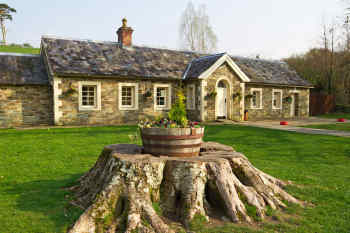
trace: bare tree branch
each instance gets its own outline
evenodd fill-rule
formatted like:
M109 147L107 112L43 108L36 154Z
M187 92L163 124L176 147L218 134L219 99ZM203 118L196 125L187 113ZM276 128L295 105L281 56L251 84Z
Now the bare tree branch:
M210 25L209 21L209 17L206 12L206 5L201 5L196 9L192 2L190 1L182 15L180 24L179 31L181 46L184 49L188 49L194 51L205 53L209 53L215 51L217 47L217 38L213 30Z

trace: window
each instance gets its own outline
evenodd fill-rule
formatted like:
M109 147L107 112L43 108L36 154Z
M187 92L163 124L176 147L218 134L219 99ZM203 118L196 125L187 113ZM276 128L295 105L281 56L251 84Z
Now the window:
M83 85L82 88L82 106L96 107L96 96L97 86L95 85Z
M260 88L252 88L251 91L252 98L251 99L251 108L254 109L262 109L262 89Z
M273 89L272 94L272 109L282 109L282 90L278 89Z
M138 108L138 84L136 83L119 83L119 109L122 110L137 110Z
M194 110L195 108L195 85L193 84L187 86L187 95L186 99L187 103L187 109Z
M100 94L101 96L100 87L100 83L98 82L92 82L83 81L79 82L79 110L100 110L101 102L101 101Z
M170 84L156 84L154 87L155 110L166 110L170 109L171 105L171 88Z

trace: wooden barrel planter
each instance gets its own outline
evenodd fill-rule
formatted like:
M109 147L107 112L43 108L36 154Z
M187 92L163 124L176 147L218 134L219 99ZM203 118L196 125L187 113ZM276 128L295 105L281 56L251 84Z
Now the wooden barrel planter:
M204 134L204 127L202 128L145 128L141 129L141 135L144 149L144 153L146 153L158 156L183 157L193 157L199 155L200 149L202 142L202 138Z

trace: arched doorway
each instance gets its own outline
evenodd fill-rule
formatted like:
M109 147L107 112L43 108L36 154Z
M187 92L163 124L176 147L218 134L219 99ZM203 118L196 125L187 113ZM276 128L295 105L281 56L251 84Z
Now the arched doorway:
M218 82L217 87L217 102L216 100L217 108L217 113L216 115L217 119L226 119L227 117L227 107L228 97L227 99L228 92L228 88L224 81L222 80Z

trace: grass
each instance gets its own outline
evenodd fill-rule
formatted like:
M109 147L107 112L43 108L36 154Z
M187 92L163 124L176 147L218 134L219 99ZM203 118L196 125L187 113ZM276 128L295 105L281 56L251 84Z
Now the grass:
M26 48L19 46L7 46L1 45L0 48L0 52L13 53L17 53L34 54L38 54L40 53L40 49L38 48Z
M333 119L344 118L350 120L350 113L327 113L329 114L320 115L316 116L319 117Z
M335 124L329 124L313 125L307 125L301 127L309 128L322 129L333 130L346 131L350 131L350 123L339 123Z
M204 224L194 224L193 228L202 233L229 232L350 232L350 144L348 138L317 135L308 135L289 132L243 126L226 125L228 126L207 126L205 140L217 141L232 146L238 151L243 152L255 166L272 175L282 179L294 181L299 186L289 186L287 191L298 198L313 203L314 207L302 208L290 205L281 215L269 210L268 214L273 215L282 222L259 223L260 228L252 228L230 224L222 226L212 226ZM68 226L74 222L81 212L75 208L68 205L69 193L62 188L70 185L93 165L104 145L115 143L129 143L128 135L135 132L136 126L119 126L117 127L93 127L89 128L17 130L13 129L0 130L0 232L65 232ZM284 213L299 216L294 218L285 217Z

